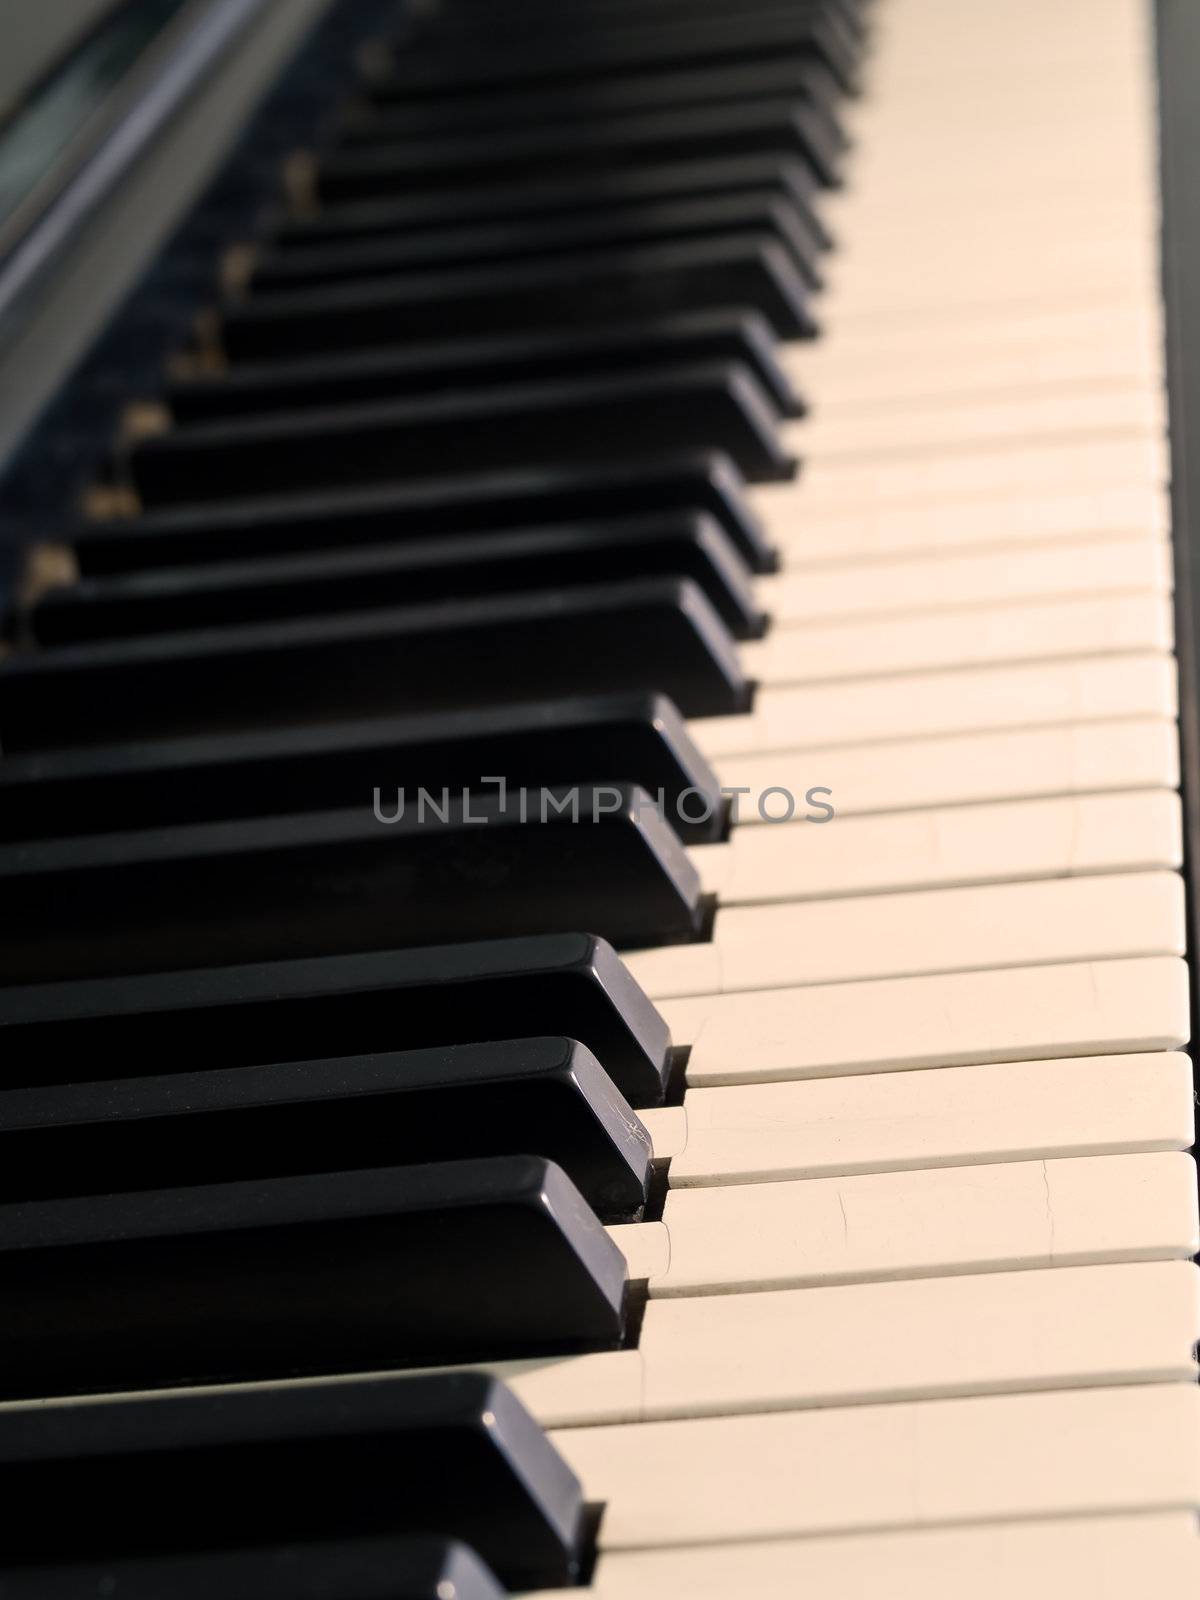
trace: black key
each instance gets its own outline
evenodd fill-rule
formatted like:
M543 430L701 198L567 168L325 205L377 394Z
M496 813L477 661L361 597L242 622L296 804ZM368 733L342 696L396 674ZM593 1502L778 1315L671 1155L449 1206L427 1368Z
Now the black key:
M466 796L407 794L401 815L381 821L365 803L352 809L0 847L0 982L13 984L387 949L591 928L618 947L635 948L697 939L707 915L696 869L644 790L615 785Z
M649 1135L587 1047L564 1038L537 1038L416 1051L321 1059L0 1092L0 1200L11 1201L203 1184L529 1153L559 1164L600 1218L609 1222L636 1218L645 1202L652 1153Z
M757 313L719 310L659 318L611 327L411 345L391 349L248 364L213 372L199 370L171 381L165 398L177 422L187 423L269 411L378 399L438 395L446 391L569 378L602 377L676 363L736 363L748 368L777 410L789 417L804 415L805 408L777 357L775 340L769 325Z
M467 1541L509 1587L518 1589L565 1585L577 1577L584 1539L584 1509L579 1481L509 1389L483 1374L468 1373L237 1391L223 1394L158 1396L0 1413L0 1493L5 1509L0 1558L11 1563L56 1562L291 1542L434 1533Z
M406 49L425 44L461 49L508 43L532 33L534 43L547 39L569 18L570 38L586 39L591 32L635 25L668 25L685 19L704 24L730 15L727 0L609 0L573 5L569 14L545 0L524 0L501 9L462 2L423 12L417 7L406 14L398 33ZM837 25L839 31L856 40L864 35L864 20L857 0L793 0L792 15L805 13ZM779 5L756 0L744 9L748 14L780 10Z
M626 456L639 448L672 451L693 446L727 452L747 477L756 481L787 479L794 470L794 460L780 442L778 414L747 368L725 364L675 367L577 383L561 381L295 412L198 424L144 439L130 449L124 463L143 505L154 507L308 488L402 481L451 471L464 460L480 471L542 462L587 463Z
M320 202L330 204L431 190L451 190L487 179L511 184L556 175L604 174L628 165L717 160L734 155L788 155L805 161L823 184L836 183L840 150L825 121L793 98L761 99L695 110L686 107L557 125L445 139L405 139L392 144L355 145L325 151L316 162L316 189Z
M705 511L719 523L755 573L774 570L775 556L743 493L743 481L729 458L695 454L532 472L464 475L404 485L290 495L171 510L130 520L88 524L77 531L73 546L82 573L94 575L369 544L383 544L479 531L511 531L668 511Z
M794 157L767 155L721 159L707 162L682 161L564 179L548 177L525 183L492 184L448 192L424 191L397 198L347 203L300 215L279 214L267 223L266 234L275 244L302 247L428 228L474 226L488 222L514 223L555 215L585 217L650 201L663 202L764 191L791 205L826 246L830 241L811 209L819 185L807 164Z
M524 1155L42 1201L0 1207L0 1269L5 1285L5 1315L0 1325L0 1393L8 1397L114 1392L133 1387L399 1368L616 1348L623 1334L626 1261L575 1187L557 1165Z
M687 15L669 22L638 21L580 39L573 29L552 30L544 41L510 40L506 48L484 43L477 51L406 48L396 53L389 71L378 76L396 96L402 91L415 101L430 100L471 87L516 86L535 88L553 83L578 83L673 65L686 70L722 62L728 65L785 59L822 61L843 89L855 89L855 46L831 18L816 8L793 4L760 6L702 21Z
M732 638L697 586L690 580L649 580L459 603L199 631L158 638L79 646L0 661L0 746L9 752L243 729L273 723L296 723L474 707L543 698L549 682L565 695L627 691L667 693L688 717L744 711L751 699Z
M368 546L341 552L235 562L96 579L49 591L26 618L33 637L44 646L228 624L447 601L664 575L693 578L736 639L759 637L765 625L744 563L714 520L702 514L638 519L603 526L551 529L505 535L465 535L387 548Z
M606 942L583 933L106 980L73 982L0 990L0 1029L5 1087L91 1082L113 1077L115 1069L134 1076L227 1067L556 1033L587 1043L620 1091L635 1107L660 1103L672 1059L669 1034L662 1019Z
M396 139L441 127L454 135L569 122L582 122L615 114L679 107L704 107L769 98L790 98L823 112L830 136L842 143L833 111L839 92L828 71L818 63L787 59L746 65L714 63L696 70L679 70L667 64L649 72L633 72L582 85L446 95L422 104L392 93L387 82L368 84L363 99L342 111L336 128L340 141L349 144L385 137Z
M228 306L222 314L221 338L230 361L265 360L421 340L563 328L568 331L637 317L735 307L759 312L780 338L810 337L817 331L807 306L805 287L787 252L770 234L748 233L709 240L581 252L546 262L523 262L500 267L467 267L355 281L347 285L266 295Z
M505 1600L506 1591L470 1548L453 1540L430 1537L380 1537L197 1551L171 1556L128 1556L101 1562L0 1569L0 1596L5 1600L76 1600L109 1595L129 1600L239 1600Z
M587 700L546 702L478 711L94 748L13 758L0 762L0 839L12 841L267 816L371 804L393 815L401 789L454 790L544 785L555 788L613 778L636 783L654 796L671 828L687 843L714 842L724 837L727 807L715 774L691 741L676 707L659 696L600 696Z
M723 839L727 810L716 775L692 742L676 708L662 696L616 695L498 707L488 710L102 747L6 759L0 766L0 840L13 841L335 809L369 803L392 815L401 789L454 790L545 785L554 789L613 776L647 789L680 839L692 844Z
M199 371L170 383L165 397L176 421L190 423L277 410L338 405L372 400L427 397L477 387L569 379L579 380L661 367L672 362L737 363L748 369L781 415L800 416L805 410L777 357L775 341L768 324L755 313L716 311L664 317L615 327L446 342L235 366L215 372Z
M502 222L405 232L302 248L292 244L259 252L246 285L253 295L348 282L358 279L444 268L496 266L532 259L547 261L590 249L634 248L748 232L770 234L780 242L809 289L822 285L816 261L823 244L797 205L769 192L631 204L581 216L570 214L520 223Z

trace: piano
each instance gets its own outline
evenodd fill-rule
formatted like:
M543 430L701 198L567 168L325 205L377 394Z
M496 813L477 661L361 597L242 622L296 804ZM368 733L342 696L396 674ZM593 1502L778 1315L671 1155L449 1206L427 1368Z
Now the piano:
M298 0L103 0L0 24L0 427L0 1586L4 1600L761 1600L1185 1598L1200 1586L1200 1286L1189 968L1200 761L1191 565L1200 481L1200 210L1195 189L1200 12L1184 0Z

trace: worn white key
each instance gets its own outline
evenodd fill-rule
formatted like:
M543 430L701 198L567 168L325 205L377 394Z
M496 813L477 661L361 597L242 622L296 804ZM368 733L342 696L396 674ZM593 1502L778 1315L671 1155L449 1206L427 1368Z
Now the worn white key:
M773 629L766 638L744 644L741 654L746 674L765 687L859 679L999 663L1147 651L1170 652L1174 636L1171 597L1153 593L1034 601L921 612L905 616L808 623L801 627Z
M1189 1038L1188 968L1178 957L1154 957L810 986L660 1001L659 1007L677 1044L688 1047L686 1074L689 1087L782 1081L1031 1059L1179 1049Z
M1190 1258L1199 1249L1195 1165L1190 1156L1169 1152L985 1164L780 1182L670 1190L662 1216L671 1249L665 1269L650 1279L650 1295L701 1295L837 1283L1125 1261Z
M688 1088L682 1109L682 1131L676 1133L669 1177L672 1188L770 1181L1044 1158L1189 1149L1195 1136L1191 1062L1181 1051L1003 1063L707 1088ZM653 1133L655 1111L643 1113Z
M1185 1382L1197 1374L1192 1348L1200 1334L1200 1270L1188 1261L1031 1271L736 1295L652 1300L647 1306L636 1349L573 1357L489 1363L487 1368L508 1383L543 1426L553 1428L760 1412L1111 1384Z
M634 952L625 959L629 970L651 998L785 988L795 985L1139 956L1181 955L1186 945L1183 882L1174 872L1150 872L892 894L718 910L711 942Z
M1141 482L1100 493L1076 484L1044 495L964 496L922 506L828 507L814 511L806 507L796 485L756 486L751 498L784 557L787 571L829 563L841 564L933 553L1038 546L1051 539L1085 540L1101 534L1165 541L1169 525L1169 508L1163 487Z
M1093 485L1162 484L1169 475L1169 457L1165 439L1116 432L1080 441L925 455L909 459L860 461L851 457L813 460L802 477L805 509L810 516L827 507L867 508L895 504L936 502L953 496L1019 493Z
M1174 661L1160 652L1079 658L1047 663L1018 663L834 683L762 688L756 693L750 713L690 721L688 730L703 754L716 761L728 756L951 734L1023 728L1141 716L1172 718L1176 712L1176 675Z
M868 617L877 618L956 607L987 606L1128 593L1168 594L1173 582L1169 545L1140 538L1080 541L999 552L951 554L929 559L802 567L760 580L757 587L758 600L777 628Z
M1178 796L1168 789L1138 793L1045 799L905 812L897 815L834 819L831 824L803 820L814 813L799 810L795 821L734 831L729 841L692 851L704 891L717 896L721 906L742 906L844 895L1181 866L1182 820Z
M739 830L761 825L783 801L763 795L774 786L795 797L798 808L807 813L809 791L821 787L831 794L812 796L834 805L838 819L914 808L1131 789L1176 787L1179 781L1178 734L1173 721L1143 718L1050 728L774 753L761 756L728 756L718 762L718 774L723 787L747 791L736 799Z
M822 1600L879 1600L879 1596L916 1597L922 1600L1013 1600L1062 1600L1068 1594L1094 1600L1126 1600L1139 1592L1163 1600L1191 1600L1200 1588L1200 1538L1191 1512L1175 1511L823 1537L611 1551L601 1556L589 1588L540 1593L537 1600L728 1600L732 1596L820 1596Z
M997 1521L1002 1519L1198 1509L1200 1505L1200 1388L1175 1384L965 1399L554 1431L552 1440L582 1480L587 1499L606 1505L598 1537L601 1549L659 1548L674 1544Z

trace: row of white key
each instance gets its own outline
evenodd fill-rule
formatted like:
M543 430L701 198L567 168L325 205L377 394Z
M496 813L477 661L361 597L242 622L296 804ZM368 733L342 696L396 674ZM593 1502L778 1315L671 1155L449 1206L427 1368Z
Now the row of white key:
M753 500L784 564L759 590L774 628L742 655L759 686L751 715L691 725L724 784L751 791L729 844L692 852L718 907L712 944L634 953L629 962L687 1051L683 1102L645 1117L671 1178L661 1221L613 1229L649 1294L637 1351L507 1369L604 1510L595 1600L808 1592L830 1597L1193 1593L1200 1574L1200 1401L1193 1358L1200 1325L1194 1123L1182 898L1157 273L1146 17L1134 1L978 10L939 0L895 0L875 98L861 108L862 188L829 207L848 249L829 264L828 341L787 354L787 368L818 409L789 432L806 465L798 483L756 489ZM753 801L767 789L832 789L837 821L768 826ZM996 92L957 96L954 48L981 48ZM960 216L962 171L980 173L977 226L935 233L942 215ZM1081 53L1067 133L1054 139L1064 68ZM967 127L949 161L943 87ZM1013 234L1035 230L1038 246L1019 257ZM913 116L888 104L909 86Z

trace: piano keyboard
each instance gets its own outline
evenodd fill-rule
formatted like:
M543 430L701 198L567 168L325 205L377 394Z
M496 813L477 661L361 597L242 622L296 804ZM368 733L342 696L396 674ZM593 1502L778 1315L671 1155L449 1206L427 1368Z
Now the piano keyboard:
M6 1069L0 1094L0 1595L322 1600L710 1600L1193 1595L1200 1580L1200 1278L1174 628L1152 21L1147 0L863 0L583 0L566 23L550 0L396 6L354 63L322 62L320 115L255 238L227 237L220 291L151 393L133 392L68 549L38 550L0 677L0 1014Z

